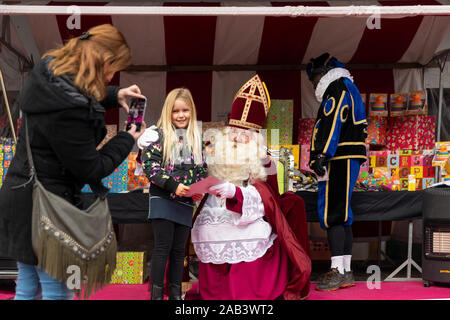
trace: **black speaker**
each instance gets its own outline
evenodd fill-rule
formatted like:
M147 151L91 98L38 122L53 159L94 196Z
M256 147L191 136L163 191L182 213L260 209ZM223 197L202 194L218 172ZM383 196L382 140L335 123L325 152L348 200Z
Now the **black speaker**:
M422 274L424 286L430 286L430 281L442 283L450 283L450 187L436 187L424 190L423 199L423 206L422 210L423 216L423 245Z

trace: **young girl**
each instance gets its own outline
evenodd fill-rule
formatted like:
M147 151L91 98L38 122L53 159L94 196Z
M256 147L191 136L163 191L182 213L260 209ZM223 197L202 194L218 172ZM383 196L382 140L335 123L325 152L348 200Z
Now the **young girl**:
M167 95L157 127L151 127L145 135L149 145L142 153L142 164L145 173L151 183L150 190L150 213L149 217L152 221L155 243L151 264L151 300L163 300L163 289L166 264L169 257L169 299L181 300L181 284L184 265L184 257L186 241L192 226L193 201L200 201L203 195L196 195L191 198L184 195L190 190L189 186L207 176L201 133L197 127L196 120L196 110L190 90L183 88L173 90Z

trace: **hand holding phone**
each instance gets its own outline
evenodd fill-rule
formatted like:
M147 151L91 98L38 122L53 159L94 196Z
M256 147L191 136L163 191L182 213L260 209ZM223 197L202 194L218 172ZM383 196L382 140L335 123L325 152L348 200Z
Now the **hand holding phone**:
M144 98L133 98L130 104L130 108L127 121L126 131L130 130L131 126L131 124L135 124L136 126L136 130L138 133L141 129L147 104L147 100Z

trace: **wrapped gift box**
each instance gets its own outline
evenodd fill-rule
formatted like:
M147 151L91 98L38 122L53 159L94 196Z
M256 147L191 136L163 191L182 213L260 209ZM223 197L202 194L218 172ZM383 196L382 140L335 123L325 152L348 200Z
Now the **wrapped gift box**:
M109 192L112 193L118 193L122 192L127 191L128 173L128 159L125 159L114 171L112 174L106 177L101 180L104 186L110 189ZM81 191L87 193L93 192L92 191L89 185L85 185Z
M279 144L292 144L293 124L293 100L271 100L271 105L263 128L267 130L267 138L268 144L274 145ZM272 129L278 129L278 137L279 141L273 141L276 140L276 135L272 136Z
M315 122L315 118L302 118L304 119L299 119L298 138L298 144L301 145L310 145Z
M111 281L112 284L143 284L146 278L146 252L117 252L116 257L116 268L112 276Z
M366 153L367 159L360 167L360 171L358 179L359 180L361 179L361 175L365 172L369 172L370 164L370 158L369 154L370 154L369 150L369 146L367 144L366 146Z
M144 188L149 187L149 182L146 176L144 175L137 175L135 174L136 164L136 158L138 153L134 152L131 152L128 157L128 176L127 187L128 191L140 188Z
M369 151L371 172L374 173L378 171L387 169L392 183L395 177L399 177L400 186L400 190L421 190L430 187L434 182L434 169L431 165L434 150L386 150L382 151ZM410 178L414 177L415 188L412 186ZM383 165L386 163L387 167Z
M414 150L433 149L435 141L435 116L418 115L416 116L393 117L389 119L389 129L386 138L386 148L390 150L398 150L403 149Z
M313 172L313 171L308 165L310 158L310 144L303 144L305 145L301 145L300 158L300 169L308 171Z
M375 145L383 145L383 147L386 143L387 123L387 118L385 117L369 117L367 120L368 123L367 132L368 135L366 139L366 144Z

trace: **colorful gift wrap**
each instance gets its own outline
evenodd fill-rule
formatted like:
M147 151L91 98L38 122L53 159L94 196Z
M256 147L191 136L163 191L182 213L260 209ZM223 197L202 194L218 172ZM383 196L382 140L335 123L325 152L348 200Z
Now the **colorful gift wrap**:
M426 177L428 178L423 178L422 181L422 189L430 188L434 183L435 180L434 177Z
M128 159L125 159L114 171L112 174L106 177L101 180L104 186L108 188L110 193L118 193L127 191L128 173ZM85 185L82 189L81 192L87 193L91 193L92 191L89 185Z
M408 177L404 178L400 178L400 190L403 191L408 191L409 182Z
M370 155L369 149L369 145L366 145L366 153L367 159L362 165L361 163L360 170L358 178L358 181L361 180L363 173L367 173L369 172L370 164L370 160L369 153Z
M424 156L422 155L412 155L411 158L411 166L423 166L423 160Z
M415 190L423 190L423 178L417 178L416 176L415 181Z
M424 166L423 169L423 177L426 178L434 178L435 174L435 168L432 166Z
M410 167L399 167L399 177L402 178L407 178L410 174L411 171Z
M298 144L301 145L310 145L315 122L316 119L312 118L301 118L303 119L299 119L298 138Z
M410 167L411 165L411 156L407 155L400 155L399 160L400 161L399 164L400 167Z
M388 155L387 158L387 166L390 167L399 167L399 155Z
M293 100L271 100L271 105L263 128L267 130L267 140L268 144L274 145L279 144L292 144L293 124ZM278 141L273 141L277 139L276 138L276 134L272 134L272 130L278 130Z
M386 148L390 150L414 150L433 149L435 142L435 116L418 115L416 116L390 117L388 123L388 130L386 138Z
M413 175L417 178L423 178L423 167L421 166L412 166L410 171L411 175Z
M146 252L117 252L116 257L116 268L112 276L111 280L111 284L143 284L145 280L146 276Z
M386 143L387 123L387 122L386 118L378 116L379 117L369 117L367 120L368 123L367 132L366 144L377 145L383 145L383 147Z
M388 166L388 152L386 151L368 151L367 153L369 157L370 165L369 165L371 168L376 167L384 167Z
M382 176L388 177L389 183L392 184L397 180L399 184L399 188L392 188L392 190L407 190L411 191L424 189L430 186L430 184L434 183L434 167L431 166L431 160L433 156L434 150L430 149L424 150L394 150L370 151L369 153L371 160L371 170L373 177L379 181ZM390 172L386 175L382 174L386 169ZM383 166L385 158L386 159L387 167Z
M388 163L387 160L388 157L386 156L376 156L375 166L378 167L386 167Z
M399 168L398 166L396 167L390 167L389 170L390 168L390 173L391 177L398 176L399 176Z
M136 165L137 159L136 161L137 153L135 152L131 152L128 157L128 176L127 187L128 191L140 188L145 188L149 187L149 182L146 176L144 175L136 175L135 173Z
M312 172L313 170L309 167L310 153L310 145L308 144L303 144L305 145L301 145L300 156L300 169Z

